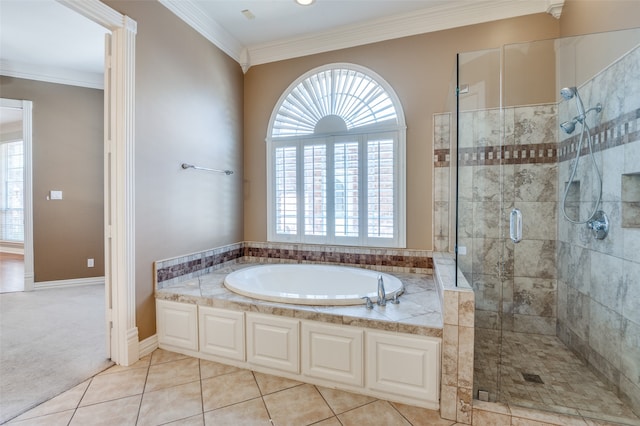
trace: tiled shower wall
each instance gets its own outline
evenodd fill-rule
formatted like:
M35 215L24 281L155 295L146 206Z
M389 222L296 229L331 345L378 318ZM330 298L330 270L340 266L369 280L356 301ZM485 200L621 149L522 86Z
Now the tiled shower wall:
M458 266L474 289L476 301L476 329L503 330L531 333L556 334L556 276L555 259L556 253L557 133L556 104L505 108L501 120L500 109L461 112L459 116L460 136L458 158L459 245L466 249L466 255L460 255ZM448 137L450 114L442 114L434 117L436 155L434 159L435 183L437 189L449 175L448 150L445 146ZM508 217L513 208L521 209L524 218L523 241L514 245L509 238ZM449 212L447 195L440 195L441 199L435 199L435 247L439 239L449 235L438 231L446 227L437 221ZM505 133L502 137L502 118L504 122Z
M603 109L600 114L590 113L588 123L592 128L595 156L603 178L603 194L600 208L608 215L611 228L605 240L595 240L586 225L572 225L560 216L558 231L558 320L557 335L615 387L636 413L640 413L640 46L614 63L578 89L587 108L601 102ZM592 210L592 203L597 194L598 185L587 150L583 147L575 180L579 181L579 196L577 189L567 204L567 213L585 219ZM558 195L560 202L574 161L580 130L579 124L572 135L561 134ZM560 105L560 117L564 120L575 115L575 103L563 101Z

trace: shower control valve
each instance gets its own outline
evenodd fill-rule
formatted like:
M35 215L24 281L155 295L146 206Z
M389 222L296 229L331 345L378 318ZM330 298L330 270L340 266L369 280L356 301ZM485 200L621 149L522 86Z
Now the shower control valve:
M607 236L609 228L609 221L606 213L600 210L595 213L587 223L587 227L593 231L594 238L600 240L604 239Z

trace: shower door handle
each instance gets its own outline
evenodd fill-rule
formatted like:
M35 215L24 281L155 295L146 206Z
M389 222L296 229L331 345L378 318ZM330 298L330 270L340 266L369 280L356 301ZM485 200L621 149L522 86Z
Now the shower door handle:
M510 214L510 236L511 240L515 243L519 243L522 239L522 214L520 210L516 208L513 208Z

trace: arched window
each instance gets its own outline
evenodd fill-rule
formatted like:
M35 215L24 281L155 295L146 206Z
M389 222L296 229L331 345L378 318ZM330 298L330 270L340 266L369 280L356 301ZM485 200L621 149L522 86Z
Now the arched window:
M389 85L372 71L356 65L340 63L321 67L310 71L298 79L283 93L272 113L267 136L268 150L268 236L270 241L392 247L405 247L405 128L404 117L399 100Z

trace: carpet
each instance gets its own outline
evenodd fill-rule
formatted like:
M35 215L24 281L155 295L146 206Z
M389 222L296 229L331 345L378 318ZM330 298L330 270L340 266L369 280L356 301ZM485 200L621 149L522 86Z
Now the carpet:
M0 294L0 423L3 423L88 379L113 364L107 357L105 337L105 308L104 285L88 285L76 287Z

